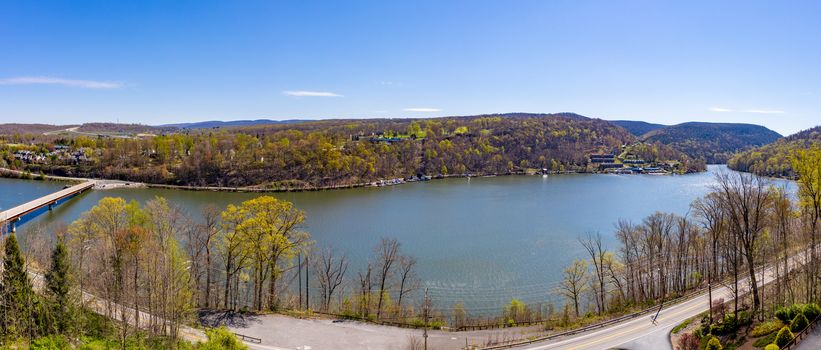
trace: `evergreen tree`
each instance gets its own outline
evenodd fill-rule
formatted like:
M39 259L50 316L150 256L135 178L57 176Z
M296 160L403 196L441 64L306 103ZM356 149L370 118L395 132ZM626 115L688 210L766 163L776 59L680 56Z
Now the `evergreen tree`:
M0 299L2 299L3 311L2 327L5 336L17 337L26 334L30 327L32 298L34 297L31 283L28 276L15 234L10 234L6 240L5 245L5 253L3 263L2 288L0 291Z
M60 334L65 334L72 323L73 314L71 310L72 303L69 299L70 286L69 265L67 250L64 243L60 240L55 247L51 256L51 266L45 277L48 296L52 303L52 307L54 319L53 330Z

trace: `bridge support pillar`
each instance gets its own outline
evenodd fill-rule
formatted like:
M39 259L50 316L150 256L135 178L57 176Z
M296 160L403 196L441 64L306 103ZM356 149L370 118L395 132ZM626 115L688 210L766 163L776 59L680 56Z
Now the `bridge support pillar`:
M20 218L12 220L9 224L10 224L10 232L12 233L16 233L16 223L19 219Z
M55 203L49 203L48 206L48 210L50 211L52 210Z

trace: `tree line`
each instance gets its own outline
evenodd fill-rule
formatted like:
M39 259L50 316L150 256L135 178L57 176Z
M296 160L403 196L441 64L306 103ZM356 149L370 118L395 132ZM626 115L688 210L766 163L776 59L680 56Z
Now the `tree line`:
M600 235L594 234L579 240L588 254L588 259L578 259L565 268L563 280L556 293L566 298L570 316L579 317L586 313L600 315L653 305L697 288L728 286L734 295L730 313L737 318L741 310L750 317L764 319L778 308L796 303L818 303L821 299L819 280L818 226L821 213L821 159L821 149L811 149L799 154L795 159L794 168L797 173L797 198L793 199L792 195L786 188L773 185L771 180L753 174L736 172L719 173L710 193L692 203L690 211L685 215L656 212L638 223L619 221L614 232L620 244L612 251L605 248ZM760 272L766 267L773 269L776 276L774 283L766 288L760 286ZM716 309L723 307L723 300L716 300L710 295L713 304L710 310L708 324L724 322L723 313L715 318ZM794 268L789 261L794 256L802 257L806 263ZM740 283L745 278L749 278L749 283ZM744 292L749 285L749 293Z
M256 186L277 189L294 189L339 186L372 182L381 179L405 178L420 175L508 174L535 169L558 171L588 171L590 153L621 153L621 147L633 145L642 158L650 162L672 161L680 164L678 170L682 172L704 170L704 164L660 143L643 144L625 130L603 120L563 115L499 115L470 117L453 117L421 120L401 119L333 120L236 128L183 130L162 135L127 138L26 134L0 135L0 140L12 145L0 148L0 166L64 176L95 177L164 184L235 187ZM81 161L51 157L40 163L25 163L13 157L17 149L29 149L43 153L53 150L56 145L68 145L84 152L88 159Z
M221 209L206 205L198 219L159 196L142 204L107 196L69 225L26 228L26 253L20 253L14 233L6 239L3 269L4 279L1 285L3 334L11 339L30 335L32 339L53 334L78 334L59 327L72 327L74 317L88 300L81 298L79 290L98 297L105 302L104 315L113 320L131 320L118 323L116 336L120 344L127 344L135 335L146 334L178 341L180 326L197 322L197 311L276 311L285 309L329 313L372 320L404 322L418 314L416 293L420 290L421 281L415 273L416 259L403 253L398 240L384 238L374 248L374 256L356 276L349 268L348 257L331 248L315 248L309 234L301 228L306 215L291 203L268 196L262 196ZM47 291L38 293L26 271L46 271ZM52 262L47 258L53 246Z
M754 173L762 176L779 177L794 179L798 178L799 172L795 167L806 164L800 159L806 151L821 148L821 125L786 137L764 146L735 154L728 162L728 166L734 170ZM804 166L819 166L819 164L808 164Z

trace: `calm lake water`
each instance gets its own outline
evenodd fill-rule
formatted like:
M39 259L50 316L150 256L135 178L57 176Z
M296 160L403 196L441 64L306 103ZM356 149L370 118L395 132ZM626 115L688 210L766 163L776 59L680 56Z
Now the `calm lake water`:
M463 301L472 313L496 312L513 297L534 303L555 299L553 291L564 267L574 259L586 256L577 240L590 232L601 232L610 247L616 247L613 229L617 219L624 218L636 222L658 210L685 215L691 202L709 191L716 171L728 171L725 166L712 165L705 173L677 176L629 175L596 175L514 176L449 179L380 188L366 188L315 192L273 193L277 197L291 201L307 213L306 229L320 247L333 246L350 257L349 279L353 280L372 255L374 245L383 237L398 238L404 252L418 258L418 273L424 279L436 304L446 308ZM157 196L164 197L195 215L204 204L213 204L221 207L255 197L260 194L202 192L153 189L114 189L91 191L58 206L51 212L46 212L24 224L19 232L38 223L71 222L103 197L116 196L143 202ZM62 183L4 179L0 179L0 211L62 188ZM793 182L776 181L793 191Z

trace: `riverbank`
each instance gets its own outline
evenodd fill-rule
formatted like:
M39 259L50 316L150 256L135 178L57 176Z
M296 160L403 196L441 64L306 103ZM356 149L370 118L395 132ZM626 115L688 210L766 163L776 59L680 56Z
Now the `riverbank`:
M117 180L99 179L57 176L53 175L38 174L36 175L28 172L4 168L0 168L0 175L1 177L31 180L54 181L77 183L89 182L94 182L94 189L105 189L128 188L144 188L148 187L147 184L142 183Z
M525 171L520 171L504 173L478 174L442 174L431 176L424 176L425 180L414 177L410 178L403 178L385 179L369 182L337 185L289 187L272 188L259 185L240 187L210 186L179 185L148 183L120 180L60 176L41 174L35 174L25 171L4 168L0 168L0 176L4 177L34 180L38 179L60 181L79 182L94 181L97 185L94 189L135 188L152 188L194 191L262 193L304 192L376 187L385 187L417 182L442 179L507 176L517 175L522 176L539 176L578 174L598 174L613 175L613 172L558 171L533 172ZM648 175L673 175L673 173L652 173Z
M615 238L608 234L619 219L639 221L656 211L685 214L694 199L703 196L714 182L714 174L727 168L712 166L710 172L685 176L588 176L584 175L552 176L503 176L468 179L446 179L384 190L359 188L342 191L275 193L269 195L291 202L306 214L305 229L320 247L333 247L348 256L352 273L361 272L373 255L373 248L382 237L393 237L401 242L403 251L419 260L417 274L426 281L432 298L443 308L451 309L460 302L471 318L495 317L514 297L529 305L560 303L559 296L548 293L562 277L560 269L544 269L537 266L568 266L574 259L586 256L576 238L583 232L602 232L609 247L617 244ZM162 197L197 218L205 206L222 208L251 199L262 194L177 190L156 188L91 191L23 224L31 227L72 222L107 196L143 203L157 197ZM11 207L58 190L65 184L60 182L11 180L3 179L0 183L0 206ZM522 289L510 290L510 285L526 286Z

